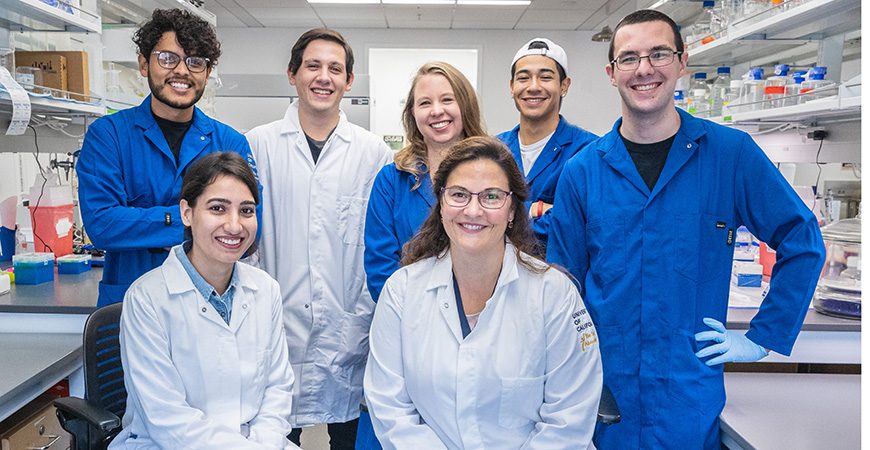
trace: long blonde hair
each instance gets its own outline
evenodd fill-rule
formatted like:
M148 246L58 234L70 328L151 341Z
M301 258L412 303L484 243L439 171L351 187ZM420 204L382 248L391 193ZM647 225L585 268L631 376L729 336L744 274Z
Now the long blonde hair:
M426 63L420 67L412 82L405 105L402 116L404 127L409 144L394 155L394 159L397 169L413 174L417 178L412 190L419 188L422 183L423 175L430 170L427 163L427 149L422 133L418 128L413 113L413 109L415 102L414 92L418 83L425 75L440 75L445 77L451 86L460 110L463 127L461 138L486 135L485 127L482 122L479 103L474 89L464 75L457 69L448 63L440 61Z

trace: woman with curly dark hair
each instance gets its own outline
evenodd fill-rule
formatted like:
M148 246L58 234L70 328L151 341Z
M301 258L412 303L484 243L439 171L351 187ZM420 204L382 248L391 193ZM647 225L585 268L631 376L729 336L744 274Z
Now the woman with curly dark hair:
M571 279L535 256L537 245L524 204L527 194L526 183L508 148L492 137L473 137L456 144L446 154L432 180L437 202L418 234L405 245L402 261L405 265L387 280L379 298L370 333L370 351L363 387L375 431L384 449L545 449L550 450L587 448L592 438L602 386L602 370L595 328Z

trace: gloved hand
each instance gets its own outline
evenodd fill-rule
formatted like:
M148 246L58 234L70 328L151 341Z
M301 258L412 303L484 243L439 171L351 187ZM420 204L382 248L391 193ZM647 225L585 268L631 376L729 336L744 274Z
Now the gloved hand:
M726 330L723 324L712 318L704 318L703 322L713 330L700 332L695 335L696 342L712 341L716 342L700 350L695 354L700 359L715 354L721 354L705 362L706 366L711 366L728 362L755 362L768 355L769 351L748 339L743 335Z

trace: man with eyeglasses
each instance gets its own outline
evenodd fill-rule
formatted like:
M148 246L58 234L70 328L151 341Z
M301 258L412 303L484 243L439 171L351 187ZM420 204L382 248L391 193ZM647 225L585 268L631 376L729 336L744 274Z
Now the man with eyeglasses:
M614 30L606 72L622 98L622 115L611 131L566 164L557 189L550 232L547 260L565 266L579 281L601 343L605 385L611 387L621 410L622 423L597 429L597 449L653 448L720 449L718 416L725 404L723 362L755 362L772 351L789 356L800 329L824 261L824 247L816 219L749 134L700 119L674 107L674 86L689 62L676 23L658 11L643 10L627 15ZM745 335L725 330L735 231L742 224L778 253L768 293Z
M100 118L89 127L77 166L81 213L86 232L96 247L106 251L103 275L99 290L98 306L122 301L129 285L146 272L161 265L168 255L167 249L184 241L184 228L178 206L182 178L190 164L206 154L216 151L234 151L240 153L256 172L256 168L247 140L233 129L207 116L194 105L202 96L210 73L220 55L220 45L214 32L208 23L186 11L156 9L151 19L137 30L133 39L139 50L139 72L147 78L151 93L140 105Z
M577 126L570 124L560 113L561 101L567 94L571 81L567 74L568 62L567 55L562 47L545 38L535 38L523 45L516 53L511 64L511 96L520 115L520 123L514 129L502 133L497 136L510 150L527 181L530 190L526 208L532 218L533 228L540 242L546 246L550 217L549 210L553 204L557 181L565 163L583 147L597 138L597 136Z

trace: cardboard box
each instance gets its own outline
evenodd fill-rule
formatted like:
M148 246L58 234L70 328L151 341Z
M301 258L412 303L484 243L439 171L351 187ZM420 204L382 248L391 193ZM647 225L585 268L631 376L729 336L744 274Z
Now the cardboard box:
M42 81L41 85L53 89L68 90L67 73L67 61L65 56L46 52L15 52L15 62L16 68L21 67L31 67L40 68L42 75Z
M16 60L22 54L31 54L35 57L50 55L60 55L66 58L67 80L68 91L84 95L72 95L69 97L75 100L89 102L90 100L89 79L88 52L78 51L35 51L33 52L16 52Z

